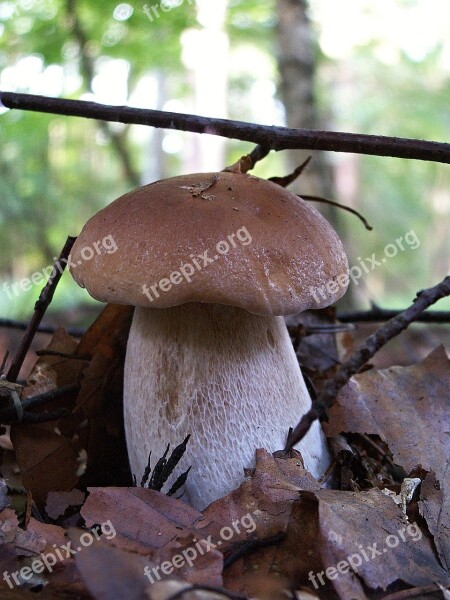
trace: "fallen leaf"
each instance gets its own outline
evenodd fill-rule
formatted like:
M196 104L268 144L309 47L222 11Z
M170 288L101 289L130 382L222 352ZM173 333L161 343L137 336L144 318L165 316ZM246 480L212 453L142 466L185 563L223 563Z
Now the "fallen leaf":
M159 566L166 561L171 562L174 556L182 553L187 548L195 548L201 530L197 533L196 524L203 521L202 514L179 500L145 488L89 488L90 494L81 512L88 526L110 521L116 533L110 544L128 552L140 554ZM191 583L202 583L212 585L221 585L222 555L218 550L204 551L202 555L199 550L190 550L195 553L195 560L187 560L179 561L180 566L175 569L179 576ZM161 572L158 571L151 576L155 582L161 577ZM133 519L124 519L123 514L133 514Z
M378 489L373 489L356 493L322 489L316 496L319 502L319 513L322 542L321 546L324 565L322 579L331 578L341 584L353 578L355 572L371 589L380 588L386 590L389 585L398 580L417 586L438 582L446 583L448 576L437 561L432 546L417 524L409 523L399 507ZM345 560L348 566L337 570L338 564Z
M106 306L82 338L76 353L82 356L87 355L92 358L83 373L83 379L74 412L82 419L88 419L87 426L80 433L81 443L87 452L87 469L82 481L85 486L96 486L119 485L128 486L132 484L123 428L123 372L127 340L133 314L133 306L111 305Z
M11 438L25 488L31 492L34 500L40 509L44 509L48 491L53 490L70 490L78 483L77 470L77 461L79 449L73 442L72 435L76 427L76 422L70 416L64 419L38 424L14 424L11 428ZM29 382L23 393L22 398L34 396L67 385L77 383L84 365L83 361L56 356L49 355L39 357L29 378ZM62 329L58 328L46 350L72 355L78 344ZM65 397L51 402L37 409L37 412L57 410L63 406L72 406L77 393L72 393Z
M55 520L64 515L65 511L70 507L75 507L80 506L83 504L85 497L85 493L78 489L74 489L68 492L56 492L50 491L48 494L45 509L47 514L51 519Z
M433 536L435 545L442 565L445 569L450 569L450 485L449 476L444 477L442 482L438 482L434 474L430 472L421 484L419 508L421 515L425 518L430 532Z
M144 558L135 554L131 554L120 549L111 546L101 540L94 542L88 547L78 552L75 556L76 566L92 596L97 600L146 600L145 590L148 582L144 574L144 569L146 562ZM69 536L74 548L80 547L80 536L84 532L71 528Z
M450 375L449 360L443 347L439 347L428 356L422 363L407 367L394 367L378 371L374 370L355 375L339 393L336 402L329 411L329 423L324 426L327 435L333 436L342 432L353 432L379 435L388 444L396 463L401 465L408 473L420 464L426 470L435 472L437 478L441 481L449 467L450 447L449 422L448 417L450 406Z

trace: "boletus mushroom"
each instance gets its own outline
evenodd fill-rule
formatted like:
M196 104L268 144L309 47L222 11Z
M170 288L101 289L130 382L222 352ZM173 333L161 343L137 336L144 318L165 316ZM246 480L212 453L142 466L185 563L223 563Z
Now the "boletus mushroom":
M309 204L277 184L242 173L225 171L181 176L159 181L125 194L90 219L75 242L71 258L73 278L97 300L136 306L127 346L124 381L124 420L130 467L139 482L151 451L155 460L163 454L169 442L173 448L190 433L191 437L180 467L193 466L185 487L190 504L201 509L241 484L244 468L253 466L255 449L262 447L270 451L283 449L288 431L312 405L282 316L327 306L340 299L348 284L348 262L340 239L327 221ZM330 461L321 426L316 422L297 448L301 453L306 467L315 477L323 473ZM117 250L113 253L97 253L89 261L83 260L82 250L109 236L113 237Z

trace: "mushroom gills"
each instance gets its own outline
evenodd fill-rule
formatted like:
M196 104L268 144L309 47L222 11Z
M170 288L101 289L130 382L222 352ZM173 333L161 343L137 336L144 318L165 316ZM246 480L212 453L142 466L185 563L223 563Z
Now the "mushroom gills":
M244 468L254 466L255 449L260 448L273 452L284 447L288 431L310 407L311 403L284 320L278 316L259 316L237 307L214 304L190 303L164 309L136 307L128 342L125 366L124 391L124 420L130 466L139 483L151 450L154 466L169 444L173 450L190 432L191 437L185 454L179 464L177 474L192 466L186 485L186 499L199 510L238 487L244 478ZM306 436L296 448L301 452L306 467L316 478L324 473L330 461L325 439L319 424L315 422Z

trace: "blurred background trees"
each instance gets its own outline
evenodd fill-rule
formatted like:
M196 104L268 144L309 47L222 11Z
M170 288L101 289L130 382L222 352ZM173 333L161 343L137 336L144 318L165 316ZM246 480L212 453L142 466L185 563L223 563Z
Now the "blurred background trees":
M262 123L432 139L447 142L450 125L450 8L447 0L397 0L375 3L371 0L309 0L170 0L135 2L76 0L21 0L0 2L0 89L183 112ZM209 136L0 109L0 233L1 241L0 266L1 282L14 283L52 263L67 235L76 235L90 215L132 187L164 177L195 171L219 169L253 148L248 144ZM314 156L309 172L299 181L295 191L326 196L360 210L375 228L368 233L356 218L342 211L326 210L345 241L351 266L374 253L382 257L384 247L413 229L421 243L417 249L407 248L361 278L344 301L366 309L371 301L390 309L407 304L418 289L432 285L449 272L450 171L448 165L384 158L328 153ZM0 317L27 318L39 291L38 286L16 295L0 286ZM253 173L267 176L284 174L309 154L302 152L271 154ZM53 302L53 310L70 309L89 299L66 274ZM438 308L450 307L448 300Z

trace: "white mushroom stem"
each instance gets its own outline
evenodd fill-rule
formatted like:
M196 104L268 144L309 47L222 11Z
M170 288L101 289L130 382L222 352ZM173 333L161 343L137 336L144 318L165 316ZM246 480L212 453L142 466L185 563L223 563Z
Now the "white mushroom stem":
M124 395L125 430L131 469L139 483L147 463L148 455L152 450L152 467L163 454L168 443L174 448L190 433L191 437L178 473L192 465L186 485L187 497L193 506L200 509L236 488L243 480L245 467L253 467L256 448L264 448L272 452L283 448L288 431L312 405L283 318L254 315L240 308L215 304L192 303L165 309L136 307L128 343L125 368ZM322 475L329 463L329 456L322 431L317 421L297 448L302 454L306 468L315 476Z

